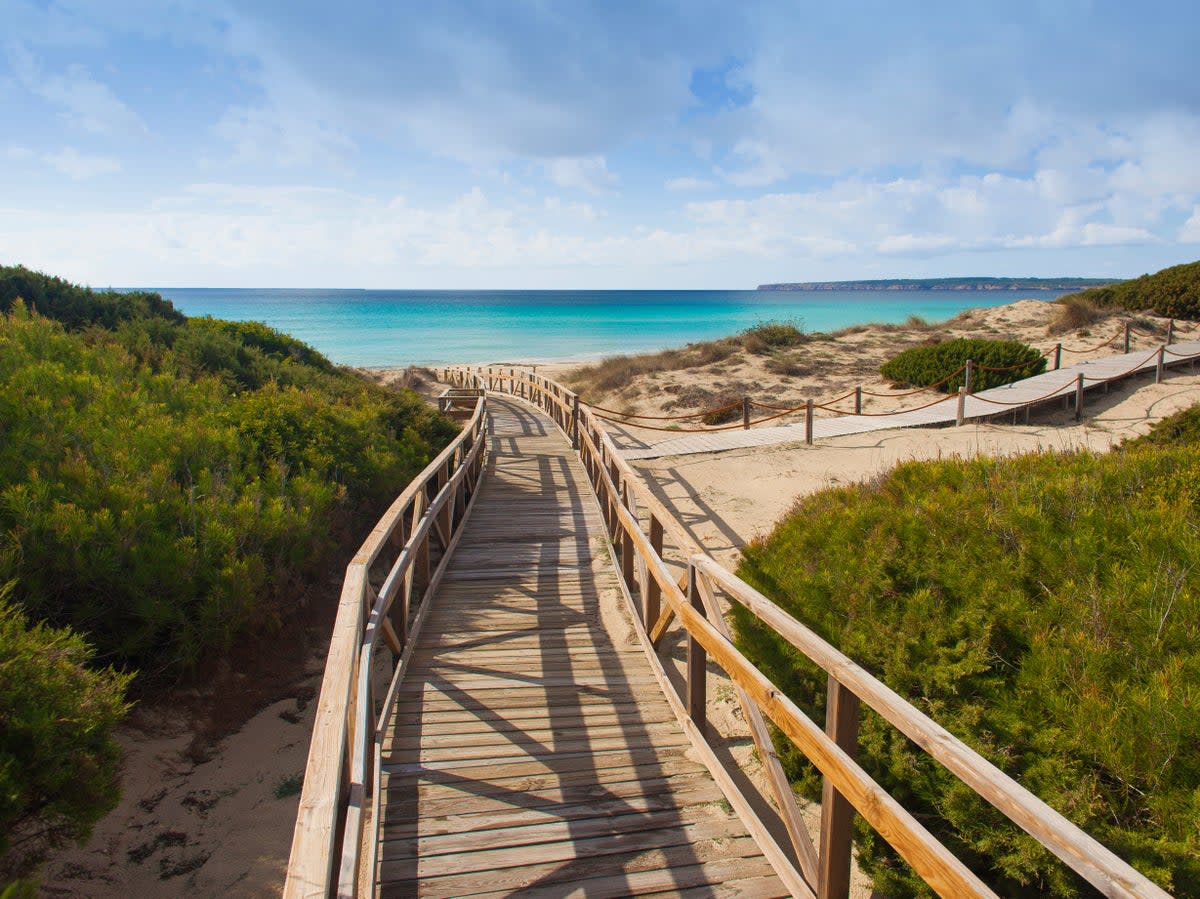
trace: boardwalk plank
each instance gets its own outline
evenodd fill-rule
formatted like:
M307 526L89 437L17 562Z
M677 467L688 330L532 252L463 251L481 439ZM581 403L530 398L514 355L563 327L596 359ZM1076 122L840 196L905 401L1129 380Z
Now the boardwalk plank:
M515 402L492 399L490 468L409 663L384 740L379 871L381 895L566 894L586 884L586 896L616 896L699 890L708 895L782 896L784 890L739 820L724 810L719 789L694 754L629 627L612 632L607 611L623 601L604 522L577 457L544 417Z

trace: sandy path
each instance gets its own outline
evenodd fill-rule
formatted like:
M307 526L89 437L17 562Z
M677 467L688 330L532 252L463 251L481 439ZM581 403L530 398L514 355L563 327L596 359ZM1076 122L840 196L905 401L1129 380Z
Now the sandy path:
M800 496L830 487L863 481L882 474L901 462L952 457L1008 456L1031 452L1087 449L1103 453L1130 437L1146 433L1157 420L1200 402L1200 375L1181 369L1157 385L1146 375L1114 385L1108 395L1090 396L1083 423L1075 423L1071 412L1036 415L1032 425L969 423L960 428L900 429L834 438L809 446L800 443L711 454L634 462L650 490L670 508L695 537L725 564L735 565L741 545L770 532Z

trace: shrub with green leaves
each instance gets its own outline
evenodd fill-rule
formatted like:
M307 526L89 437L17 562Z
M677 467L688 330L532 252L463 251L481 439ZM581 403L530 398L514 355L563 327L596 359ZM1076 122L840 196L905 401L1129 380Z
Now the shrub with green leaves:
M376 386L348 371L337 370L312 350L268 328L207 320L125 319L112 330L93 326L75 334L17 303L0 320L0 578L19 580L17 598L34 617L85 633L104 662L139 669L142 681L185 673L206 655L224 650L238 634L274 626L308 584L323 582L338 541L356 544L363 528L457 431L456 425L431 410L414 393Z
M880 370L883 377L900 386L923 387L937 384L942 392L955 392L965 383L965 371L954 375L970 359L974 365L972 389L976 391L1004 385L1045 372L1046 360L1038 350L1016 341L959 338L905 350L884 364Z
M1041 454L1012 459L909 463L871 484L831 490L803 499L772 534L748 546L738 574L1082 828L1176 895L1200 895L1200 574L1200 460L1193 445L1170 445L1136 445L1105 456ZM863 713L859 758L864 768L1002 896L1087 895L1086 884L872 711ZM737 642L754 662L816 721L824 720L825 673L740 610L736 615ZM883 896L933 895L885 843L859 820L859 860ZM791 777L811 796L819 795L819 777L789 743L780 747Z
M124 693L129 677L90 666L92 650L78 634L30 622L7 598L14 585L0 586L0 883L31 874L49 850L86 839L96 821L117 803L120 753L112 738L112 730L125 711ZM14 885L14 895L25 895L22 889Z
M1200 261L1165 268L1156 273L1110 285L1088 289L1059 299L1081 298L1100 306L1135 311L1150 310L1165 316L1195 320L1200 319Z

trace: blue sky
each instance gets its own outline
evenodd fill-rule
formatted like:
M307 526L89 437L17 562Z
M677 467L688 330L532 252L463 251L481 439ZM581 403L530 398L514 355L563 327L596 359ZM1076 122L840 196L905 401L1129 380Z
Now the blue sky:
M20 263L95 285L455 288L746 288L768 281L968 275L1129 276L1200 257L1200 7L1193 2L813 3L779 2L345 2L205 0L0 1L0 263Z

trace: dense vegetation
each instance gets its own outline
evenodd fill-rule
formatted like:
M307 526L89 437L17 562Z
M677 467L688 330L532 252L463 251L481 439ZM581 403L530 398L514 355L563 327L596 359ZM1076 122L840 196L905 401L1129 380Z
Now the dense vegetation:
M1200 895L1200 610L1200 412L1193 410L1159 427L1154 434L1106 456L1045 454L1009 459L908 463L874 483L824 492L802 500L773 534L748 546L739 573L1028 788L1176 895ZM1081 880L872 712L863 714L860 759L865 769L1003 896L1088 894ZM737 617L738 644L816 720L823 720L825 676L743 613ZM875 833L860 825L858 858L884 896L930 894ZM817 776L790 746L783 748L791 773L811 795L819 791Z
M335 367L308 346L262 325L186 318L156 294L97 293L17 267L0 269L0 473L0 584L9 584L10 599L38 626L6 625L0 654L51 634L36 627L70 628L78 637L53 637L76 668L88 657L75 641L84 637L95 649L95 663L138 674L135 684L142 690L189 675L202 659L222 653L242 633L268 633L293 611L311 584L324 583L338 542L357 543L362 529L457 431L411 392L388 390ZM45 805L33 792L26 760L1 772L8 777L0 803L17 803L26 815ZM74 718L94 729L99 748L112 728L109 707L95 702L81 706ZM27 702L19 693L28 677L0 677L0 705ZM119 704L127 679L96 668L97 683ZM97 775L97 795L75 791L92 813L104 808L103 778ZM104 751L81 752L80 772L104 768ZM54 676L45 689L66 689L66 676Z
M1106 286L1092 288L1069 296L1084 298L1100 306L1120 308L1132 311L1150 310L1165 316L1195 320L1200 318L1200 261L1166 268L1156 273Z
M1010 383L1042 373L1046 368L1046 360L1038 350L1016 341L960 338L916 347L903 351L884 364L880 370L882 376L898 385L921 387L936 385L944 392L955 392L964 384L965 372L956 374L970 359L974 365L972 390L978 391Z
M6 601L12 584L0 588L0 798L0 882L27 874L50 849L87 837L92 825L117 803L117 780L119 753L110 732L124 712L123 693L128 678L111 672L90 669L91 650L78 635L39 624L31 626L24 615Z

